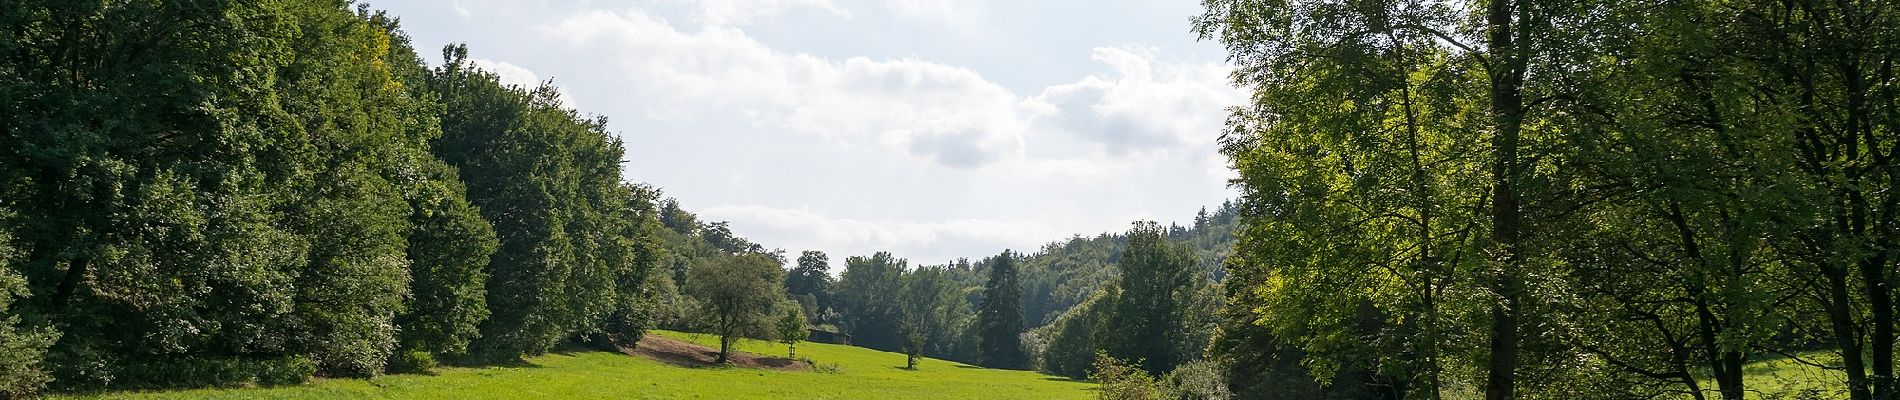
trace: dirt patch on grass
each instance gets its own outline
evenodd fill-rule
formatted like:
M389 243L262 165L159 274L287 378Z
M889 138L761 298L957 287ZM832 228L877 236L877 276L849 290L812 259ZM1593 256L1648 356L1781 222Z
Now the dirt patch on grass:
M653 334L645 334L634 348L621 348L622 353L645 357L658 361L679 366L692 367L712 367L718 356L717 349L706 346ZM752 368L797 371L809 370L810 366L806 362L784 358L763 356L734 350L729 356L729 364L737 366Z

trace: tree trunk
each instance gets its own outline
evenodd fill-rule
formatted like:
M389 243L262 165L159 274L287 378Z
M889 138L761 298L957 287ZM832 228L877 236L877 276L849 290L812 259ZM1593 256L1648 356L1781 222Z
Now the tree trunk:
M1886 263L1883 257L1874 257L1862 262L1861 269L1870 310L1870 322L1873 331L1869 342L1870 362L1870 380L1872 384L1872 397L1881 400L1893 400L1893 363L1894 327L1892 293L1882 270Z
M69 261L67 269L52 299L52 306L55 313L65 312L70 299L76 290L78 285L86 273L89 265L89 260L83 256Z
M1823 266L1828 286L1826 307L1836 340L1843 357L1843 367L1847 376L1847 385L1851 400L1872 400L1866 375L1865 361L1860 341L1856 334L1857 329L1852 314L1847 279L1848 272L1839 266Z
M733 340L730 335L722 335L720 341L720 350L717 358L714 364L724 364L728 362L731 344Z
M1510 400L1515 398L1515 371L1518 363L1521 283L1517 275L1525 262L1520 250L1520 227L1521 213L1516 184L1520 180L1521 168L1517 155L1524 110L1521 89L1524 67L1523 55L1513 42L1514 10L1518 5L1509 0L1490 0L1487 11L1488 34L1487 49L1490 64L1487 71L1491 81L1491 111L1494 125L1492 179L1492 238L1498 262L1502 263L1492 283L1499 299L1490 309L1491 320L1485 399L1490 400Z

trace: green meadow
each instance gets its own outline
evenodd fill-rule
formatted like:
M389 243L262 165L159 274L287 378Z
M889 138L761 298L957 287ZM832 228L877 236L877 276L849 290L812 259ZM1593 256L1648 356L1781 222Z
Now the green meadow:
M432 375L388 375L366 380L318 379L307 385L260 388L238 388L102 394L54 398L89 399L325 399L348 398L405 399L590 399L594 398L657 399L1082 399L1092 397L1091 384L1025 371L987 369L948 361L925 358L916 371L902 369L906 358L902 354L842 345L799 343L798 357L808 358L821 367L810 371L787 371L729 367L683 367L641 357L598 351L557 353L535 357L518 366L466 368L442 367ZM748 340L739 346L742 351L763 355L785 355L783 344ZM658 331L651 333L716 347L716 336Z

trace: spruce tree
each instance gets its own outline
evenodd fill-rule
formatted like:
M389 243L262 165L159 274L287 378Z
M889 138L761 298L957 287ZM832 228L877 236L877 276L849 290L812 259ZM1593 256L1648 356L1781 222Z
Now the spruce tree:
M989 277L984 289L984 299L979 309L979 325L981 342L979 348L980 364L992 368L1023 368L1026 358L1020 343L1020 335L1024 330L1024 326L1020 296L1020 281L1015 263L1016 254L1006 249L1002 254L994 258L990 264Z

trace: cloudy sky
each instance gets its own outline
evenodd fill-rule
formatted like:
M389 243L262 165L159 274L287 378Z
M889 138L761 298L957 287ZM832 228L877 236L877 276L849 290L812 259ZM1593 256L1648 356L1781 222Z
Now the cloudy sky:
M1195 211L1235 195L1224 183L1231 175L1214 146L1227 108L1245 97L1226 83L1227 66L1219 45L1196 41L1187 24L1200 7L1194 0L707 0L565 1L506 0L386 0L370 4L400 16L406 30L433 64L442 44L466 42L476 63L517 84L551 79L582 113L604 115L627 144L626 178L656 185L707 220L728 220L736 233L773 248L826 251L838 265L844 257L883 250L924 264L994 254L1006 248L1028 251L1073 235L1125 230L1131 220L1189 221Z

